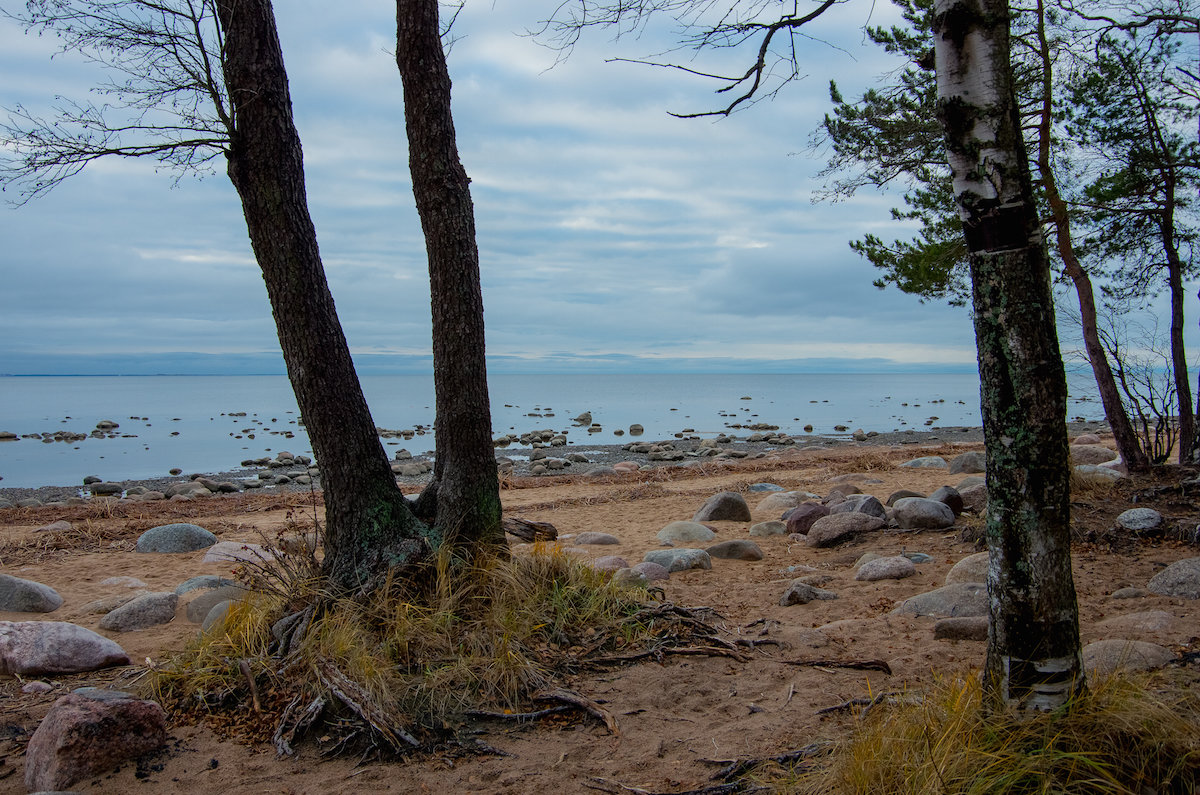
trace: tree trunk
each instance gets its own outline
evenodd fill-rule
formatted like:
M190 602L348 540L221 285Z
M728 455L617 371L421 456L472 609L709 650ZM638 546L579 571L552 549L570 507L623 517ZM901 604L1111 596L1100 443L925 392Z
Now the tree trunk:
M326 513L324 569L336 585L348 589L370 588L390 568L412 564L427 554L426 528L412 515L395 481L360 386L323 269L314 228L307 205L301 145L293 121L288 85L270 0L218 0L218 16L225 36L224 75L233 111L227 170L241 200L253 251L262 270L288 374L321 471Z
M1121 458L1131 472L1148 472L1151 466L1149 457L1139 442L1137 434L1128 416L1099 334L1093 285L1088 274L1079 261L1074 248L1068 208L1059 191L1051 159L1053 100L1052 62L1049 43L1045 30L1045 4L1039 0L1037 7L1038 17L1037 36L1042 72L1042 101L1037 124L1038 137L1037 162L1044 194L1051 212L1057 250L1064 266L1064 271L1075 287L1080 310L1082 337L1108 423Z
M939 117L945 131L949 159L970 259L986 450L989 502L986 535L989 552L989 633L985 671L985 698L989 708L1054 709L1083 686L1077 608L1070 561L1068 452L1065 423L1066 382L1054 324L1049 261L1039 225L1017 109L1010 62L1007 2L1000 0L936 0L934 25Z
M437 531L445 538L468 552L481 546L504 545L497 472L492 441L486 366L482 296L473 207L467 174L460 161L451 111L451 85L439 32L438 0L397 0L397 62L402 79L413 191L426 242L431 288L437 455L430 496L419 503L424 509L434 500Z
M1183 265L1171 231L1164 231L1164 246L1167 256L1168 281L1171 300L1170 344L1178 411L1178 443L1177 460L1181 465L1192 459L1197 442L1194 416L1192 406L1189 372L1184 340L1185 326L1184 310ZM1167 229L1174 229L1172 219Z

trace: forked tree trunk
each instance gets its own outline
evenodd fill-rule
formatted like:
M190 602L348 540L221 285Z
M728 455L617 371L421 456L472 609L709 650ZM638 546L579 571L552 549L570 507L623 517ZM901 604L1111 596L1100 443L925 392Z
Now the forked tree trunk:
M288 84L270 0L218 0L218 15L225 38L223 68L234 116L229 122L228 173L241 199L253 251L262 270L288 374L321 471L326 513L324 568L336 586L348 589L369 588L392 568L408 566L427 554L426 527L412 515L395 481L360 386L323 269L314 228L307 205L301 145L293 121Z
M1038 18L1037 31L1038 52L1041 64L1042 99L1037 126L1038 137L1037 162L1044 194L1051 212L1056 247L1063 264L1063 269L1074 285L1080 309L1081 332L1086 354L1094 376L1106 418L1119 454L1130 471L1141 472L1149 471L1151 464L1126 411L1104 347L1100 339L1094 291L1090 277L1079 261L1074 248L1070 216L1067 205L1060 193L1051 159L1053 108L1053 86L1050 44L1045 32L1045 9L1043 1L1039 0L1037 7Z
M985 671L985 697L990 708L1053 709L1083 685L1077 606L1070 561L1068 452L1065 423L1066 382L1054 324L1049 261L1037 217L1013 85L1009 49L1008 8L1005 0L936 0L934 25L939 117L945 131L950 166L969 251L987 461L989 503L986 533L989 553L989 633Z
M428 513L431 501L438 534L465 552L504 546L498 480L492 437L486 366L482 294L470 181L459 157L451 110L451 84L440 37L437 0L398 0L396 61L402 78L412 186L426 244L431 290L437 450L433 482L418 507Z

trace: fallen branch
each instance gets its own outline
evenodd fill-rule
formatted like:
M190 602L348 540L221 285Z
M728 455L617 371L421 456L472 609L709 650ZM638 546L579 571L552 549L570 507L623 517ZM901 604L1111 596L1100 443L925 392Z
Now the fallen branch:
M465 714L470 717L499 720L518 721L536 720L550 715L564 712L574 708L574 705L562 705L532 712L516 713L508 713L480 710L469 710Z
M503 517L502 522L502 527L505 532L515 536L527 542L542 541L552 541L558 539L558 531L551 523L524 519L516 517Z
M376 732L394 749L400 749L400 740L412 747L420 747L419 741L401 727L393 725L385 711L373 703L372 697L361 689L359 685L344 675L334 664L327 660L319 660L315 668L321 685L353 712L365 723Z
M677 647L662 646L626 655L618 655L589 659L587 663L598 664L619 664L653 657L659 660L665 655L704 656L715 656L731 658L739 662L748 662L749 658L735 650L721 647L703 646Z
M831 668L843 668L861 670L876 670L891 675L892 671L886 661L876 659L850 660L813 659L815 660L787 660L779 661L784 664L808 667Z
M301 733L314 723L323 710L327 702L324 698L318 697L314 698L294 721L290 729L286 728L293 713L300 704L302 696L298 694L286 707L273 736L272 740L277 752L277 756L292 756L295 752L291 745L297 735Z
M535 693L533 697L536 701L558 701L584 710L601 720L605 725L609 732L615 736L620 736L620 731L614 716L595 702L575 692L561 688L556 688Z
M834 744L830 741L817 741L796 750L773 756L749 758L740 760L701 760L711 764L718 764L724 766L712 776L712 780L723 780L728 782L732 779L737 779L764 763L773 762L781 766L788 766L820 756L828 754L832 749Z

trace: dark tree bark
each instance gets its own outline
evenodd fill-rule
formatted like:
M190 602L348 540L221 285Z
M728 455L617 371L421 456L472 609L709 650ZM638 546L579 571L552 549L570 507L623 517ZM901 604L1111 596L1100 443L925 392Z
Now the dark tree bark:
M1100 339L1094 291L1090 276L1080 263L1075 251L1068 207L1059 190L1051 158L1052 129L1054 105L1050 44L1045 29L1045 3L1038 1L1037 45L1042 68L1042 97L1037 126L1038 135L1037 162L1041 183L1051 214L1057 251L1063 263L1063 269L1074 285L1079 303L1082 336L1088 360L1092 369L1107 420L1120 456L1130 471L1147 472L1151 466L1149 457L1141 445L1127 413L1104 347Z
M432 484L417 503L423 517L432 511L439 534L465 551L504 545L497 472L492 441L479 261L469 179L459 157L451 110L451 83L440 36L437 0L397 0L397 62L402 79L413 191L426 243L431 289L437 454Z
M986 534L989 552L989 634L985 672L985 697L990 708L1054 709L1083 685L1076 599L1070 561L1068 452L1065 422L1066 384L1054 323L1049 260L1038 221L1014 91L1009 48L1009 11L1005 0L937 0L934 23L939 117L943 127L970 259L986 450L989 500Z
M218 15L225 38L223 68L233 114L229 127L228 174L241 200L252 246L266 285L288 374L320 467L326 512L324 569L335 585L348 589L370 588L390 569L413 564L428 553L427 528L412 515L396 483L367 406L324 274L314 227L308 210L300 139L293 123L290 95L270 0L219 0Z

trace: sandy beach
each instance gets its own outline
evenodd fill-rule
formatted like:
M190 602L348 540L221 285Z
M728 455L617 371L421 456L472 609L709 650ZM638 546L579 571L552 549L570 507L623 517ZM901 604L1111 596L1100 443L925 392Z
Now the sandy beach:
M446 748L394 763L322 758L315 744L303 744L296 758L277 758L269 745L248 745L211 724L171 724L171 741L161 754L75 786L80 792L241 793L448 792L678 792L707 786L719 762L782 753L822 738L843 738L856 721L851 711L819 712L867 694L921 690L938 676L968 675L983 663L984 643L933 639L934 618L892 614L902 600L941 586L954 563L977 552L978 518L964 514L952 529L920 532L878 531L829 549L814 548L782 536L754 537L764 556L758 561L713 559L712 569L676 572L663 585L665 598L677 604L713 609L717 627L729 638L767 640L739 657L670 656L615 668L582 669L565 683L615 715L619 734L582 713L521 726L486 720L468 727L498 754L464 756ZM98 630L101 616L83 609L88 603L129 589L107 578L134 577L146 591L165 591L198 574L229 574L229 563L201 563L202 553L148 556L134 552L135 539L150 527L171 522L199 523L225 541L258 542L310 509L310 490L274 489L178 502L92 501L85 505L0 509L0 564L4 573L48 584L65 599L61 608L46 615L0 612L0 620L71 620L120 642L133 666L49 679L49 693L24 693L18 678L0 678L0 793L23 793L23 751L30 735L56 698L83 684L137 689L148 666L160 665L198 633L182 601L174 621L151 629L120 634ZM659 546L655 533L672 521L690 518L711 494L733 490L745 496L756 522L780 517L757 506L770 494L750 489L761 482L825 497L837 485L851 484L883 501L902 488L926 494L964 478L943 468L902 467L906 460L982 449L977 429L940 431L921 435L757 450L744 459L697 459L689 463L601 477L573 474L507 477L502 495L506 515L552 523L571 552L587 559L616 554L633 563ZM1194 473L1168 468L1153 476L1073 493L1074 562L1084 644L1109 637L1153 641L1179 654L1200 652L1200 603L1147 593L1129 600L1111 596L1122 587L1142 588L1163 566L1198 553L1185 538L1200 522L1200 511L1178 484ZM871 551L884 556L919 552L930 557L906 580L857 581L853 564ZM812 570L839 598L783 607L779 599L795 576ZM1162 531L1139 538L1115 528L1116 515L1133 506L1156 508L1166 520ZM791 661L813 659L884 659L890 672L795 666ZM719 540L748 539L749 522L710 521ZM616 535L617 545L576 547L571 539L588 530ZM1194 684L1200 677L1195 662L1167 667L1160 675ZM69 530L35 532L56 520L69 523ZM604 450L613 461L630 457L617 445ZM1137 619L1155 611L1165 614L1156 624ZM421 488L416 478L404 490Z

